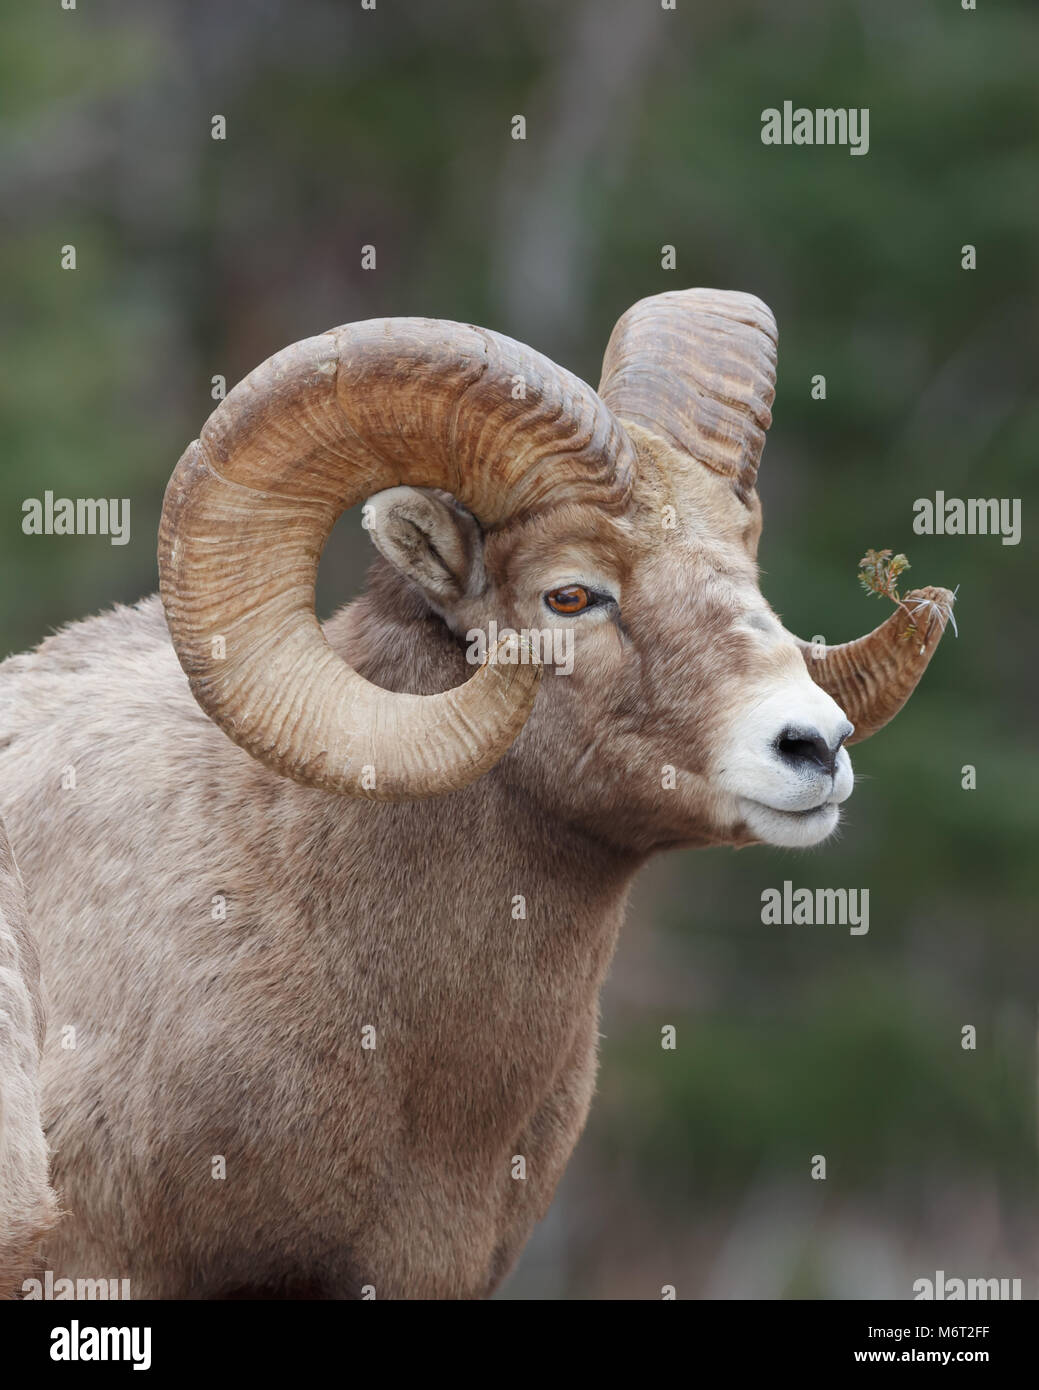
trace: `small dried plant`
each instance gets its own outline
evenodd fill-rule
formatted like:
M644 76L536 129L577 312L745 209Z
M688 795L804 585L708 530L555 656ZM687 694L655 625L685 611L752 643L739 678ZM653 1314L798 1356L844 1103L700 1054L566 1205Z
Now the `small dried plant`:
M918 622L922 610L928 619L927 632L920 640L924 644L934 622L939 621L943 630L947 621L951 620L956 634L955 617L933 600L920 597L913 601L912 611L900 595L898 584L900 576L911 567L907 557L901 553L894 555L890 549L876 550L870 548L859 562L859 580L867 595L886 597L905 613L909 621L908 625L900 640L908 640L919 637Z
M870 548L859 562L860 582L867 594L887 597L897 604L901 603L897 582L899 576L911 567L905 554L893 555L890 549L877 551Z

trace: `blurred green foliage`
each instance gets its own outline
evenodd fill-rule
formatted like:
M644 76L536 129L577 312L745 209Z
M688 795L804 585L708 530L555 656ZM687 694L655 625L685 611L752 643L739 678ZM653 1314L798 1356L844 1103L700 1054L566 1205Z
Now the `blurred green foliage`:
M617 315L640 296L697 283L754 291L774 308L781 331L778 393L763 468L763 590L794 629L842 641L879 620L856 585L856 563L868 546L907 552L911 582L959 586L959 641L947 636L916 698L890 729L856 751L859 784L840 838L807 856L766 850L676 856L646 880L605 1001L602 1093L578 1160L581 1181L617 1219L618 1162L643 1194L638 1222L663 1246L680 1203L734 1203L764 1166L805 1180L811 1153L830 1155L827 1189L872 1205L875 1221L899 1225L936 1172L997 1185L1007 1225L1034 1218L1037 786L1034 504L1039 163L1035 61L1039 14L1025 0L964 12L955 0L684 4L667 13L649 0L584 0L580 3L380 0L374 12L327 0L81 4L9 7L0 70L4 101L0 233L7 301L0 373L0 646L19 651L56 625L155 588L154 538L165 479L212 406L211 377L235 380L281 345L336 323L384 314L425 314L479 322L526 340L595 382L600 354ZM131 497L133 542L23 536L21 502L50 488L58 495ZM799 886L869 886L871 932L762 926L759 894L788 877ZM992 537L916 537L912 502L941 488L949 495L1023 498L1024 541L1013 548ZM763 147L759 113L788 99L807 105L870 107L870 150ZM363 533L341 525L321 571L323 613L357 592L367 558ZM817 1275L798 1268L785 1291L825 1293ZM660 1055L662 1024L679 1027L679 1051ZM978 1026L978 1052L960 1049L962 1024ZM361 245L377 246L378 270L361 270ZM526 114L527 141L509 138L513 114ZM961 766L977 766L977 791L961 790ZM227 116L227 140L209 138L213 114ZM977 270L960 269L963 244L977 246ZM810 398L813 374L826 374L827 400ZM677 271L661 270L662 245L676 246ZM78 268L59 269L60 247L72 243ZM591 1284L579 1273L559 1291L578 1296Z

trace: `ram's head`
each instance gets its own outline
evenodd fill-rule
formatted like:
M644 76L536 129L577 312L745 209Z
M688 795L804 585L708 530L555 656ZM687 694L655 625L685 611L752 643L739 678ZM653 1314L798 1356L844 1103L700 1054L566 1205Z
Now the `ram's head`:
M755 554L762 520L755 484L774 392L776 329L767 306L745 294L692 289L644 299L623 316L610 339L598 392L532 350L491 331L422 318L375 320L341 327L278 352L231 392L181 459L167 492L160 538L162 592L175 645L199 703L235 741L282 775L342 794L392 800L432 796L461 789L496 767L549 808L632 847L718 843L812 844L832 832L853 782L846 744L872 735L902 707L934 652L953 598L945 589L914 590L939 616L908 640L902 612L859 642L814 649L785 630L759 591ZM374 543L442 621L444 638L485 660L464 683L436 695L389 693L364 679L331 650L314 615L314 583L321 550L339 513L363 498Z

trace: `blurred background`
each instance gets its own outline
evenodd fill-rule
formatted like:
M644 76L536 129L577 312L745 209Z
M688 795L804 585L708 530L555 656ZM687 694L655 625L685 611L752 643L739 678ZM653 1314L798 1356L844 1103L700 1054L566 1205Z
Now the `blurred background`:
M857 588L856 562L868 546L906 551L912 582L959 586L959 640L947 635L915 699L889 730L855 751L859 783L839 839L809 854L759 849L671 854L640 879L605 997L599 1096L554 1206L500 1298L656 1298L667 1283L683 1298L908 1298L917 1277L1022 1277L1026 1299L1038 1295L1036 1016L1039 975L1035 864L1039 825L1032 513L1039 420L1036 386L1039 11L1022 0L965 12L955 0L729 0L663 9L658 0L387 0L238 0L82 1L72 9L5 6L0 223L6 305L0 383L0 655L33 645L55 626L156 588L155 533L166 479L209 411L214 375L232 384L278 347L341 322L381 315L428 315L481 323L528 342L594 383L611 324L638 297L698 284L756 292L780 324L779 389L761 476L763 591L795 630L840 642L887 616ZM870 151L761 145L761 111L783 103L870 108ZM761 891L784 883L870 888L870 931L761 925ZM1023 541L913 535L913 502L940 489L950 496L1023 498ZM132 499L132 540L22 535L22 501L53 494ZM340 523L321 569L321 615L360 592L369 555L364 532ZM660 1050L663 1025L677 1027L677 1051ZM964 244L977 246L977 269L960 268ZM511 139L513 115L526 116L527 140ZM827 1157L826 1181L809 1177L817 1154ZM976 767L977 790L961 789L964 765ZM977 1027L976 1051L960 1047L966 1024ZM812 400L811 377L822 373L828 396ZM226 117L226 140L211 139L213 116ZM362 270L362 246L376 247L376 269ZM65 245L76 246L76 270L60 268ZM661 269L662 246L675 247L676 269Z

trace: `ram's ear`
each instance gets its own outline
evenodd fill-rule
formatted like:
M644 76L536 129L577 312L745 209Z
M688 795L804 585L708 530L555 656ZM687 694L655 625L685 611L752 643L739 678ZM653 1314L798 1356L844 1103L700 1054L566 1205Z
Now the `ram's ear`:
M444 492L399 486L373 495L364 506L365 523L378 550L398 571L418 586L435 606L451 604L481 591L484 583L482 534L475 518Z

